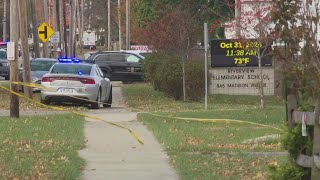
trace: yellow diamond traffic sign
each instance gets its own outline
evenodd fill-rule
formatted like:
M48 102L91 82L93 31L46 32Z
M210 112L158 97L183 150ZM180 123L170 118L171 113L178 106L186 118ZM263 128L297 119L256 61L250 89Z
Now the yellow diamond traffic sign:
M44 22L44 23L41 24L38 28L38 35L40 40L45 43L55 32L53 29Z

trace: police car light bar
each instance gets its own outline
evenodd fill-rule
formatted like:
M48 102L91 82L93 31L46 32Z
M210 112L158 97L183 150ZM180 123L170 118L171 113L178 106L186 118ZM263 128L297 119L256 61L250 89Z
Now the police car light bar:
M60 58L58 59L59 63L80 63L80 59L72 58Z

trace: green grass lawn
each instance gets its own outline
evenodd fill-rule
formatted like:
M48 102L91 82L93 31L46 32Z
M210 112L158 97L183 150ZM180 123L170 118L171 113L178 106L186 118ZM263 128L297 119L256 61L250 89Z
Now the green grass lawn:
M127 104L132 110L143 112L138 115L139 120L143 122L151 130L157 138L164 146L179 174L182 179L267 179L266 173L268 164L276 164L286 159L286 157L270 156L266 156L264 152L276 152L283 151L278 141L274 141L257 144L244 144L243 141L250 139L273 134L281 134L283 131L272 128L259 125L259 124L272 126L280 129L285 127L285 107L282 99L275 97L266 97L266 109L259 109L260 98L256 96L236 96L218 95L210 96L208 110L204 110L204 106L202 102L197 103L176 101L170 98L165 97L163 93L154 91L150 85L146 84L135 84L124 86L123 92L127 99ZM239 120L244 121L241 123L228 121L226 122L202 122L187 120L183 120L179 117L197 118L202 119L224 119ZM258 124L250 124L245 122L253 122Z
M84 161L78 155L78 150L82 149L84 145L84 136L83 132L84 124L84 119L81 117L68 114L64 115L40 116L21 117L20 119L12 119L8 117L0 117L0 179L75 179L79 178L81 171L84 166Z

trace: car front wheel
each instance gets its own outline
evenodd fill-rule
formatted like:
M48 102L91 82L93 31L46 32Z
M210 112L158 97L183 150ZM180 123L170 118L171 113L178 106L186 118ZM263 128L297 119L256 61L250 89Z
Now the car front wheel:
M112 105L112 88L111 86L109 97L107 102L106 103L105 105L104 103L104 107L109 107L109 109Z
M41 97L40 101L42 104L49 105L50 104L50 100L48 99L42 99Z
M100 108L101 100L101 92L99 89L97 97L96 102L92 103L91 106L92 109L99 109Z

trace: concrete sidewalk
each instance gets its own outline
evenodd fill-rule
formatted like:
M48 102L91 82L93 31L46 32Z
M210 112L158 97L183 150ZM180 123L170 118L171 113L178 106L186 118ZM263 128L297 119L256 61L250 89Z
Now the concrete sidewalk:
M96 180L100 179L123 180L130 180L134 179L145 180L160 180L179 179L174 169L169 163L169 159L161 146L143 124L136 120L136 113L126 111L123 107L124 103L120 103L120 106L109 109L104 109L91 111L87 114L92 115L120 124L129 128L137 134L145 144L142 146L135 140L127 130L118 128L103 122L87 119L85 125L85 134L87 141L86 148L80 151L80 156L86 160L87 165L80 179ZM114 88L114 94L117 94L119 89Z

